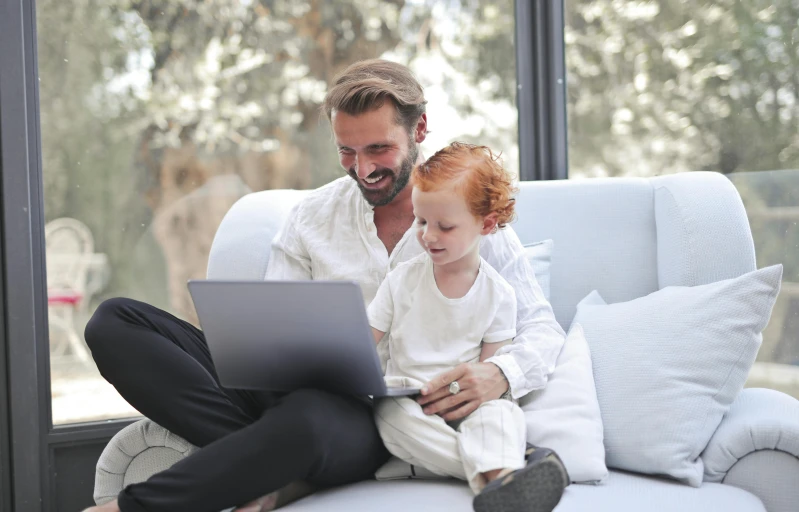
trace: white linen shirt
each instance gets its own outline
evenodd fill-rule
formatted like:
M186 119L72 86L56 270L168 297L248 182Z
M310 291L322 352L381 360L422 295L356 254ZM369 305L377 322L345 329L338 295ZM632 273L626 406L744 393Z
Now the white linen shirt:
M345 176L311 192L294 207L273 242L265 278L271 280L352 280L360 284L366 307L371 302L386 274L400 263L409 260L424 252L415 237L415 226L410 227L390 255L377 235L373 208L363 197L354 180ZM500 368L508 380L513 398L518 399L533 390L543 388L554 369L556 360L565 340L565 333L555 319L551 306L544 297L518 237L509 226L481 239L480 254L514 289L517 301L517 334L512 343L500 348L495 355L487 360ZM377 348L385 371L388 357L387 340L383 339Z
M424 383L462 363L479 362L483 343L495 343L513 339L516 335L516 301L513 289L482 257L475 281L464 296L450 299L442 294L435 280L432 260L426 252L399 265L385 277L368 309L368 318L372 327L385 333L388 340L389 357L385 371L386 377L408 377Z

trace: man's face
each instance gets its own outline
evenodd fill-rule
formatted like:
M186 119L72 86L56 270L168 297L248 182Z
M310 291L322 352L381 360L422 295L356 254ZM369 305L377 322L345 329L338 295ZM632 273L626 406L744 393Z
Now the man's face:
M382 206L390 203L407 185L410 177L411 171L418 156L418 147L416 142L403 126L396 123L396 108L388 101L378 109L355 116L333 110L331 120L341 165L357 183L365 199L373 206Z

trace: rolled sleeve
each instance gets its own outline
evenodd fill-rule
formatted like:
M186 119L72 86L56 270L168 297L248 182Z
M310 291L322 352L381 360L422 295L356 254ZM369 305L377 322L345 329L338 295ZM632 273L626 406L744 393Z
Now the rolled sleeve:
M485 360L485 362L494 364L498 366L508 381L512 397L516 399L520 398L517 395L518 390L523 390L527 388L527 378L523 372L516 359L513 355L506 354L502 355L496 355Z

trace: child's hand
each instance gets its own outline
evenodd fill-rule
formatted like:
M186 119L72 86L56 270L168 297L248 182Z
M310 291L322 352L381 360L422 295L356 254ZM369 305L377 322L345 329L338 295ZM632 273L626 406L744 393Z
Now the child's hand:
M460 419L475 411L481 404L489 400L498 399L508 390L508 383L499 367L492 363L465 363L435 377L422 388L421 395L417 400L426 414L439 414L444 420L451 421ZM450 383L457 381L460 389L457 394L452 394L449 389Z

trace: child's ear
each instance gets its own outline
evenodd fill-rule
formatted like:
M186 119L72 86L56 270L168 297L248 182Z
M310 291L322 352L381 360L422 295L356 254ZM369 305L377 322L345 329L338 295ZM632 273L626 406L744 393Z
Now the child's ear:
M485 217L483 221L483 226L481 232L482 235L487 235L493 232L497 225L498 217L498 213L494 212Z

